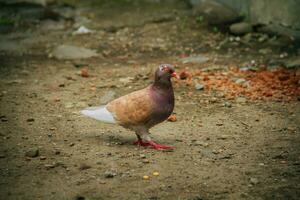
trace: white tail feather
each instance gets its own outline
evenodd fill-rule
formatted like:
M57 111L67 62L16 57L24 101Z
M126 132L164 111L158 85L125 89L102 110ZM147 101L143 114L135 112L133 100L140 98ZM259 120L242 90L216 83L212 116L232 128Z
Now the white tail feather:
M109 123L116 123L116 122L112 114L107 110L105 106L101 106L99 107L90 107L83 110L80 112L84 115L95 119L98 120Z

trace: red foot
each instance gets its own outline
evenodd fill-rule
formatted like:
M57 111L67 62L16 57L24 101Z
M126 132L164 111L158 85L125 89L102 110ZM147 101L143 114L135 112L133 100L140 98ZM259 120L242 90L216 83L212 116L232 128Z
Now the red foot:
M145 142L141 141L143 140L139 140L133 143L136 145L142 146L146 147L148 147L158 150L170 150L174 149L174 147L163 145L158 144L153 141Z

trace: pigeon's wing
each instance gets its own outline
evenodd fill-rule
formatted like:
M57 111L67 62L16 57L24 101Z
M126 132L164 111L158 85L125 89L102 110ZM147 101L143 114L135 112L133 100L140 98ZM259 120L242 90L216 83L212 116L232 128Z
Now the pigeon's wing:
M116 122L113 116L106 108L106 106L100 106L98 107L90 107L83 110L80 112L84 115L95 119L101 121L109 123L116 123Z
M109 112L111 112L118 123L124 126L139 125L144 125L142 124L149 120L154 109L155 104L154 103L150 93L150 87L147 87L147 88L137 91L134 92L121 97L109 103L108 103L106 107Z

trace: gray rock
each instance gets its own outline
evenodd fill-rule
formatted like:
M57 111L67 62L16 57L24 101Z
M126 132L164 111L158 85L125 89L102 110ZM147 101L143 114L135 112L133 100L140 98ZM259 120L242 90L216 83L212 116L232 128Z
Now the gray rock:
M231 23L236 21L240 18L239 14L230 8L214 1L200 1L200 2L194 5L193 10L194 15L201 16L203 16L205 21L207 21L209 24L216 25Z
M114 99L116 95L116 92L115 92L111 90L107 92L100 98L100 104L105 104Z
M259 182L260 181L256 178L251 177L250 179L250 183L254 185L258 184Z
M246 103L247 101L248 100L244 97L237 97L236 100L237 103Z
M232 106L233 105L229 102L225 102L223 105L224 107L231 108Z
M236 35L243 35L249 33L253 31L251 24L244 22L239 22L241 23L236 23L231 25L230 28L230 32Z
M39 149L37 148L32 148L28 150L27 150L25 154L25 156L33 158L38 156L39 154Z
M182 63L195 63L199 64L207 62L209 59L208 57L202 55L198 55L196 56L192 56L184 58L181 59Z
M58 59L83 59L93 57L98 55L95 50L87 49L85 48L68 45L61 45L59 46L53 50L52 55L53 56Z
M112 178L116 176L117 175L117 171L113 169L105 171L104 175L106 179L107 178Z
M204 85L198 83L195 85L195 89L198 90L204 90Z

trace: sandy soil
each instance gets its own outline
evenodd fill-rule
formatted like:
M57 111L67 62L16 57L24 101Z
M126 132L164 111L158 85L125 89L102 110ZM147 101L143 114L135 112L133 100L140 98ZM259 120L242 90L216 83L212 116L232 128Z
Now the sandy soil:
M44 20L34 24L26 24L7 34L2 34L2 38L19 46L9 51L1 51L0 81L0 199L6 200L25 199L187 199L193 200L208 199L299 199L300 193L300 106L297 100L238 101L234 99L228 100L217 91L199 91L182 81L174 83L176 100L175 111L177 122L165 122L151 129L153 139L158 142L175 146L175 151L165 152L137 147L132 144L136 139L133 133L118 126L99 122L81 116L79 111L85 107L99 105L119 96L144 87L151 83L153 70L161 63L169 63L177 65L177 71L209 68L213 70L217 67L225 70L227 66L239 66L252 60L262 63L287 51L285 43L275 44L255 42L248 45L239 43L227 43L220 49L215 47L230 36L223 33L214 33L210 27L196 25L192 17L186 17L190 11L182 4L169 6L148 6L146 10L133 7L78 7L74 12L76 16L85 16L88 21L86 26L96 32L90 34L76 35L71 34L76 29L70 21L54 22L54 28L48 31L50 21ZM52 57L51 50L61 44L70 44L97 50L99 56L93 58L78 60L59 60ZM193 54L208 57L209 61L198 64L181 63L180 56ZM265 54L258 53L258 48L270 48L273 52ZM89 77L82 77L79 72L84 67L88 68ZM144 180L143 175L148 175L150 180ZM58 28L60 23L64 24L62 29ZM152 172L158 172L159 176L154 176Z

